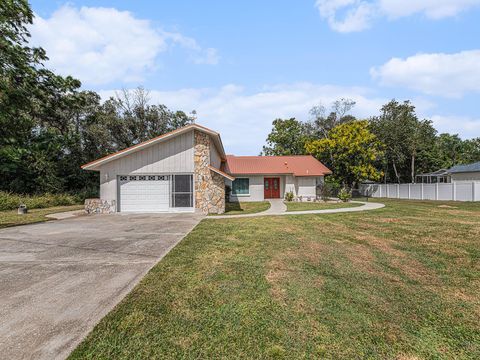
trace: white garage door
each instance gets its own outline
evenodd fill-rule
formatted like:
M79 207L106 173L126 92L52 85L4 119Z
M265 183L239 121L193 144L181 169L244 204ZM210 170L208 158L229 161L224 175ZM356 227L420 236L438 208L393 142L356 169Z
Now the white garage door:
M121 212L157 212L169 210L170 188L170 177L167 175L130 175L128 176L119 176L119 200Z

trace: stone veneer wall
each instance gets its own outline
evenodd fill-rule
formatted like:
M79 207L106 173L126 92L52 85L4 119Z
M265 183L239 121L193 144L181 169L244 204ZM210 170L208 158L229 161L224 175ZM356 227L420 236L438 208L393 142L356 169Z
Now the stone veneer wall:
M110 204L108 201L99 199L98 198L94 198L92 199L86 199L84 204L85 208L85 212L88 214L107 214L114 213L116 210L116 203L114 199Z
M224 178L220 175L212 171L208 168L210 164L210 146L214 146L211 142L210 136L200 131L194 130L194 171L195 193L195 206L205 214L214 213L220 214L225 212L225 191Z

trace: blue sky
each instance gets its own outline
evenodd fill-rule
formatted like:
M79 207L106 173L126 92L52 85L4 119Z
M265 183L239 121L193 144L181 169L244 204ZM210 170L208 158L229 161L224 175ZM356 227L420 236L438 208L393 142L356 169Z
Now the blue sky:
M48 66L63 74L71 74L82 80L84 88L96 90L106 97L123 88L132 88L141 85L150 90L151 101L164 103L171 108L198 112L198 122L220 132L228 152L238 154L258 154L275 117L295 117L307 121L309 108L317 104L328 106L336 99L343 97L354 99L357 103L352 113L360 118L378 114L380 106L392 98L413 100L419 116L432 119L440 132L458 133L464 138L480 137L480 117L477 106L480 90L480 25L480 0L345 0L277 1L138 1L31 1L37 17L32 29L32 42L45 48L50 58Z

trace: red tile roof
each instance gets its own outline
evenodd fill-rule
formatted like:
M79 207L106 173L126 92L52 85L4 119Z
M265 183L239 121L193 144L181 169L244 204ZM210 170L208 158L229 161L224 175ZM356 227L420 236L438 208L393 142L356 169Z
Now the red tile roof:
M248 174L292 174L296 176L321 176L331 174L331 172L327 167L310 155L292 156L242 156L226 155L228 173L233 175Z

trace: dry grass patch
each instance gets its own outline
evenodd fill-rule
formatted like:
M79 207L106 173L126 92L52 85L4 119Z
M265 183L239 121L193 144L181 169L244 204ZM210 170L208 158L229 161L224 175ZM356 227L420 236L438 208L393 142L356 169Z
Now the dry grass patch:
M286 358L291 359L319 358L336 359L480 359L480 237L477 233L480 204L381 200L387 204L386 208L370 212L358 213L240 219L210 220L201 223L149 273L139 286L97 326L71 357L75 359L95 358L136 359L150 358L177 359L219 358L232 359Z

